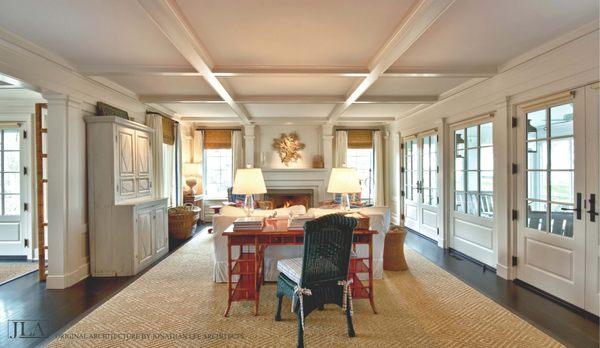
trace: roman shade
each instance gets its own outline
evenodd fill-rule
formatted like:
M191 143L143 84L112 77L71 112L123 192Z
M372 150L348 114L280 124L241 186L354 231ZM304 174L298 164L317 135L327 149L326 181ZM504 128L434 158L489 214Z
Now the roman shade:
M219 129L221 130L204 130L204 149L230 149L232 146L232 130L225 130Z
M348 148L359 149L365 149L372 148L373 144L372 130L348 130L348 138L347 142L348 144Z
M175 141L175 123L176 122L171 119L166 117L162 117L163 139L163 143L169 145L174 145Z

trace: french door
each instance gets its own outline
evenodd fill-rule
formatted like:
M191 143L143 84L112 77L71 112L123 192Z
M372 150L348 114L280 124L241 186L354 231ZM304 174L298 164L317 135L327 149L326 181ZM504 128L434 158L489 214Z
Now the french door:
M22 138L22 122L8 122L0 121L0 256L27 257L29 250L28 241L30 232L28 226L23 203L25 201L28 183L24 178L23 164L26 160L23 149L25 143Z
M598 91L590 86L574 91L518 107L517 145L518 173L517 198L518 217L517 228L517 278L593 313L598 314L598 200L598 163L599 159L598 138ZM586 240L594 245L586 248Z
M411 137L404 139L404 157L403 161L404 183L403 187L404 201L404 216L405 226L435 240L438 239L437 217L438 211L438 179L437 175L438 171L437 158L437 136L434 132Z

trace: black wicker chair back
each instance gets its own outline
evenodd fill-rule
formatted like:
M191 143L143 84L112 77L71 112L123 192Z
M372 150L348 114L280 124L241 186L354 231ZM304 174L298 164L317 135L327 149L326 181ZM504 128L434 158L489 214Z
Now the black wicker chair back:
M352 244L353 232L357 224L356 219L350 218L335 214L331 214L312 221L307 222L304 227L305 232L304 237L304 247L302 273L300 286L304 288L314 288L329 285L336 285L338 281L342 281L347 279Z

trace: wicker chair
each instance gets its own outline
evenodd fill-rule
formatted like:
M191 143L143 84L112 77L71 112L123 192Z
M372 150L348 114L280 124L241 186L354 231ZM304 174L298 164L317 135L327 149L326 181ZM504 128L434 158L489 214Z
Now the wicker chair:
M297 346L303 348L304 317L309 315L314 309L323 309L325 304L337 304L345 310L349 337L355 336L352 320L352 305L348 279L349 264L354 230L357 223L356 219L335 214L331 214L306 223L304 227L304 258L281 260L277 264L280 272L277 287L278 306L275 321L281 321L281 314L282 296L292 299L292 310L296 315L298 323L298 335Z

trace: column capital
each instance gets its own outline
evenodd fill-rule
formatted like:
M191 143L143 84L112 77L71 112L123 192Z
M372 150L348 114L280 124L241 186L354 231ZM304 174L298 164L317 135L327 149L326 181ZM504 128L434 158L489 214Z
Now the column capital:
M324 136L327 135L333 136L333 125L331 124L327 124L327 123L322 125L322 132Z
M254 136L255 126L254 124L244 124L244 132L246 136Z

